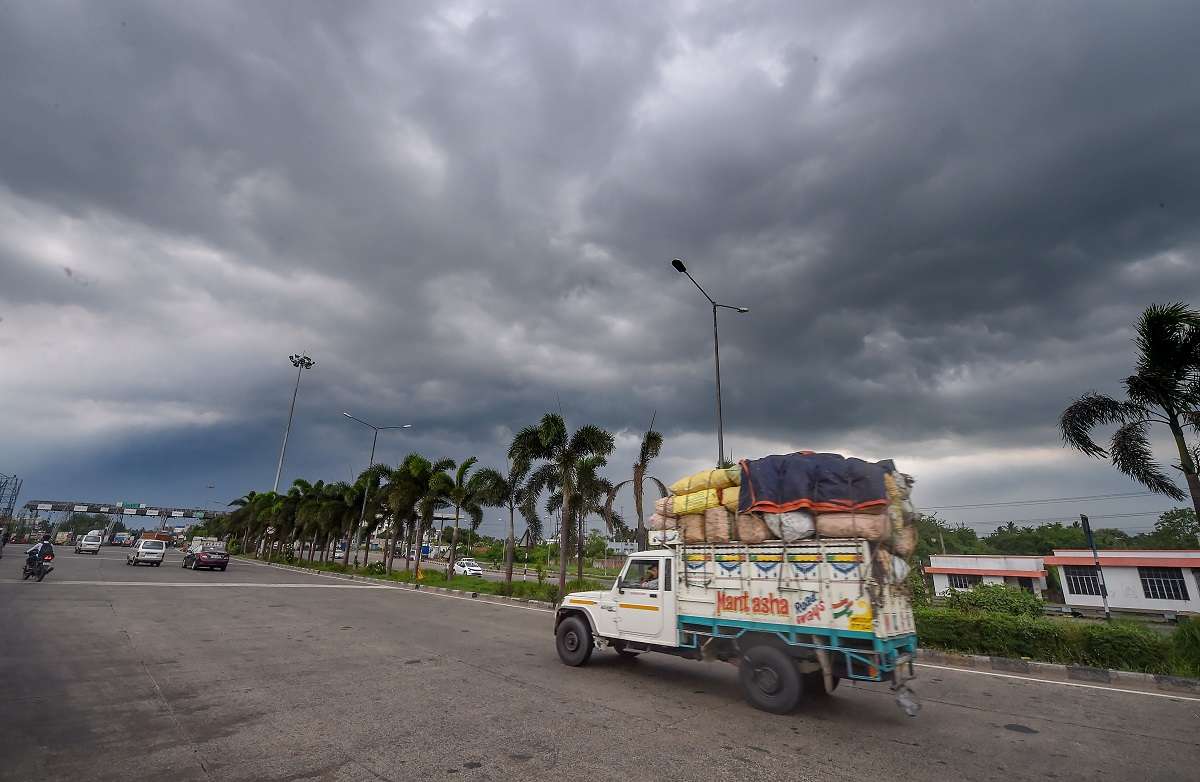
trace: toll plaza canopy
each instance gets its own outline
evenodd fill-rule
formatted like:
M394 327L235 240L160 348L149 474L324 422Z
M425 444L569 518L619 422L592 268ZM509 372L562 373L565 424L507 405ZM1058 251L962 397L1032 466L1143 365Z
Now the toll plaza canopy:
M36 500L25 503L24 509L32 513L45 512L70 512L168 518L191 518L202 519L221 515L211 510L188 508L149 506L143 503L132 503L126 502L106 503L48 500Z

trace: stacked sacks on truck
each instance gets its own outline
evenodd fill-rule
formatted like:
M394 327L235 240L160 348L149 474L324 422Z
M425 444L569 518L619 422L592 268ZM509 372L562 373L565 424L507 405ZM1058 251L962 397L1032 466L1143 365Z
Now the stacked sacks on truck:
M707 489L687 494L672 496L672 509L673 515L682 516L692 514L701 514L711 508L723 507L736 512L738 501L738 487L730 487L725 489Z
M812 514L805 511L791 511L782 513L762 513L764 523L774 538L789 543L812 537L815 533L815 527Z
M704 544L706 538L705 517L703 513L693 513L680 516L678 520L678 526L679 536L684 544Z
M671 494L682 495L712 489L725 489L739 486L741 477L741 469L735 466L730 468L720 468L701 471L681 479L672 484L669 488Z
M646 528L651 531L659 531L675 529L677 526L677 518L673 516L664 516L658 513L654 513L646 522Z
M736 540L751 545L757 545L771 539L772 533L762 517L758 514L752 513L745 514L739 513L736 517Z
M806 520L812 522L812 516L792 516L798 513L816 513L812 528L817 536L835 538L861 538L881 544L902 557L910 556L915 548L916 536L915 522L916 512L911 501L912 478L898 471L891 460L869 462L836 454L799 452L740 462L742 477L739 486L739 513L744 514L760 513L776 539L797 540L804 536Z
M714 544L730 542L737 539L734 514L724 507L708 508L704 513L705 542Z

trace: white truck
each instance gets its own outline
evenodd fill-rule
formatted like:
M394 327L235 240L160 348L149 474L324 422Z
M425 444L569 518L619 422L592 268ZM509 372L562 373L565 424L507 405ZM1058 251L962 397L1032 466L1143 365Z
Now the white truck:
M841 679L890 683L898 704L912 717L920 706L909 687L917 643L911 605L902 583L905 568L887 551L862 539L824 539L791 543L691 545L632 553L614 585L608 590L567 594L555 612L556 647L561 661L570 666L585 665L594 649L610 648L625 657L654 651L695 660L737 663L743 695L752 706L778 714L793 711L803 697L832 694Z

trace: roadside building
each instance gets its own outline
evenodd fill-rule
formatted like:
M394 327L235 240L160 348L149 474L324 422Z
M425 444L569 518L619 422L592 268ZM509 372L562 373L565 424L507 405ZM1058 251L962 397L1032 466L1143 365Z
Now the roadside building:
M1099 561L1108 596L1109 605L1112 610L1168 614L1189 613L1200 614L1200 550L1152 550L1119 549L1098 551ZM1090 549L1055 549L1053 555L1045 559L1046 565L1057 567L1066 604L1073 608L1102 609L1103 605L1095 560Z
M952 589L968 589L978 584L1003 584L1020 588L1041 596L1046 589L1046 573L1042 557L1033 556L981 555L931 555L929 566L924 569L925 573L932 576L935 594L941 595Z

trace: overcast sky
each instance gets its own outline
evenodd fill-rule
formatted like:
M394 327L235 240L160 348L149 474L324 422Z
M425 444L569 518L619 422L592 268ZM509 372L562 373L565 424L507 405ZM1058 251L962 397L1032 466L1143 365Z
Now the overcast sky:
M739 458L807 448L895 460L918 478L917 503L930 506L1138 491L1108 465L1062 449L1055 422L1063 407L1088 388L1115 393L1132 364L1130 324L1149 302L1200 301L1200 4L1182 3L399 3L78 3L18 0L0 5L0 471L25 477L23 498L221 505L250 489L270 489L295 376L287 355L305 350L318 364L303 376L284 478L347 479L366 465L371 433L341 417L343 409L382 425L413 423L412 431L381 434L378 457L393 464L409 451L500 465L512 432L550 410L619 432L611 477L626 478L640 431L655 411L667 446L652 471L669 482L715 457L711 313L701 295L669 263L678 255L715 298L752 309L720 316L727 447ZM1117 501L945 511L956 522L1148 512L1174 503L1144 496ZM1154 523L1144 515L1104 523L1136 529Z

